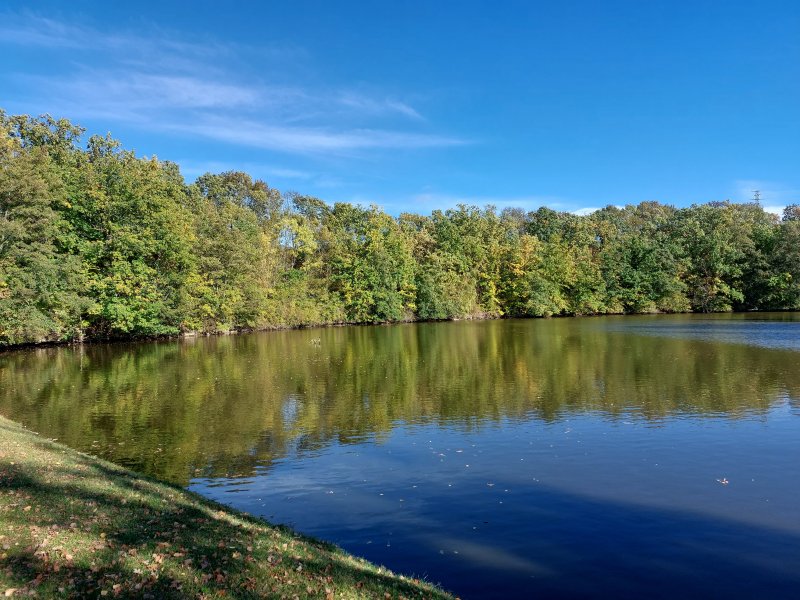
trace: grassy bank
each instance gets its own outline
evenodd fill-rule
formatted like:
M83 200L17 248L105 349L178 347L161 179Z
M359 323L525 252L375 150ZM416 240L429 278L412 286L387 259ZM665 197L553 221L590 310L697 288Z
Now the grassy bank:
M138 476L132 472L43 438L0 416L0 594L7 596L69 597L204 598L225 596L239 598L448 598L452 597L425 582L400 576L352 556L331 545L305 537L206 500L187 491Z

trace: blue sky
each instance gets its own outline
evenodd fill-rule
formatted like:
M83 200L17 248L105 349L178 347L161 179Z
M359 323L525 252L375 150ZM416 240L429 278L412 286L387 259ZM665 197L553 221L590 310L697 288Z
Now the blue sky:
M0 106L10 113L64 115L95 133L110 132L139 154L177 161L188 181L207 171L244 170L278 188L315 195L325 200L377 204L394 214L407 210L424 214L462 202L575 211L654 200L681 206L714 200L746 201L760 188L763 205L777 209L800 198L800 1L672 0L505 2L432 1L242 2L224 8L221 2L91 2L60 2L5 2L0 9Z

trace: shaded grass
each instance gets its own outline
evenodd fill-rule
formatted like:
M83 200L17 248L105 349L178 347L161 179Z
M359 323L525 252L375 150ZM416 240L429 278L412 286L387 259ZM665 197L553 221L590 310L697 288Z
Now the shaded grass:
M0 593L9 596L34 594L43 597L176 598L206 598L226 596L237 598L452 598L448 594L425 582L397 575L348 554L338 548L208 501L193 493L142 477L122 468L39 437L0 416Z

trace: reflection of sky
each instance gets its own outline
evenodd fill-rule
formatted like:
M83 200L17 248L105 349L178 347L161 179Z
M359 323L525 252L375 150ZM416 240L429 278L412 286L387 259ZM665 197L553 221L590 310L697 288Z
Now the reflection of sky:
M661 321L649 323L635 322L610 324L607 331L692 340L740 344L769 348L800 350L800 321L776 321L730 320L710 319L706 321L693 319L678 321Z
M537 592L550 597L592 594L652 597L651 590L661 590L664 597L685 590L734 593L740 573L745 573L751 586L774 582L778 592L800 584L800 571L792 568L800 554L800 513L795 500L800 489L796 463L798 452L797 415L786 403L773 406L766 415L753 415L738 421L698 420L682 414L667 419L656 429L646 422L614 420L598 414L575 415L557 423L503 420L502 425L472 432L426 424L398 424L384 441L370 439L356 445L332 444L310 459L297 456L284 459L256 476L233 480L195 479L190 488L216 500L337 543L376 562L407 573L425 574L465 597L517 597ZM639 572L634 581L619 578L627 572ZM701 587L721 576L714 589Z

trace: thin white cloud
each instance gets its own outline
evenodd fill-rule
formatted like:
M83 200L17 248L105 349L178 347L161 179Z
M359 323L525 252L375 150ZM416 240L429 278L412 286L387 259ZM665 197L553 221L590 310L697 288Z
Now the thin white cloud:
M306 153L350 151L374 149L413 149L455 146L465 144L464 140L443 136L429 134L377 129L360 129L338 130L325 128L299 127L289 127L264 123L256 121L248 121L212 117L202 122L171 125L171 129L189 134L201 136L229 143L279 151Z
M398 114L415 119L422 120L423 118L418 111L406 103L388 98L382 99L376 99L350 91L341 92L337 100L343 106L352 108L363 113L379 115L388 114Z
M27 81L38 86L47 86L52 97L62 99L68 103L74 103L76 111L87 114L113 114L117 112L124 115L144 109L197 109L230 108L253 106L259 101L259 95L254 89L244 86L181 75L151 74L137 72L124 74L106 70L100 71L90 70L81 75L67 79L62 78L26 77Z
M252 105L259 99L256 90L241 86L215 82L203 81L190 77L136 74L129 82L115 82L114 94L132 97L146 106L159 106L168 105L174 107L199 108L234 107L244 105Z
M19 15L12 13L5 13L0 20L0 42L7 44L63 48L76 48L85 47L91 39L89 30L75 25L70 25L51 19L30 14L24 15Z
M26 93L26 105L51 114L65 114L76 119L102 119L164 132L173 132L228 143L279 152L349 154L365 150L442 148L465 144L463 139L418 128L425 120L416 108L404 101L373 89L368 93L333 86L312 88L265 80L260 76L233 67L242 62L242 47L211 42L195 43L163 32L144 35L113 31L105 32L82 25L29 14L6 14L0 25L0 44L45 48L71 58L72 64L57 76L26 73L9 74ZM397 118L405 120L402 128L397 126Z
M291 153L348 152L373 149L413 149L451 147L468 143L456 137L422 132L366 127L337 127L333 125L310 125L305 122L328 122L334 120L314 115L309 102L303 104L304 94L281 88L263 89L190 77L135 73L125 77L106 71L93 71L72 79L48 79L41 77L26 77L28 82L49 90L49 103L55 98L62 109L75 118L99 118L136 124L155 130L176 132L244 146ZM44 101L38 106L42 112L55 112Z
M302 180L307 181L319 178L320 174L309 171L284 167L279 165L249 162L238 162L234 163L222 161L199 161L192 159L180 159L173 161L179 165L184 176L188 178L194 178L206 173L219 173L231 171L244 171L255 177L269 180L273 178L288 180Z
M90 51L95 54L99 52L112 52L135 56L144 56L176 54L184 58L190 56L199 58L229 54L233 48L228 44L219 44L209 40L199 43L187 41L165 33L153 36L144 36L139 34L121 31L103 31L81 24L51 18L27 12L0 14L0 44L34 47L55 48Z
M315 174L295 169L291 169L276 167L267 168L267 173L274 176L289 179L311 179Z
M332 101L327 98L328 92L311 93L305 90L280 85L244 84L219 81L208 74L197 76L182 74L159 74L137 71L83 69L79 74L68 77L19 76L29 86L49 89L49 96L60 99L77 114L98 115L130 115L141 109L179 110L186 109L246 109L252 112L268 113L271 118L287 123L310 121L325 116L326 106L329 113ZM422 118L413 108L402 103L389 100L376 100L349 92L342 93L332 102L361 116L382 116L393 113Z

